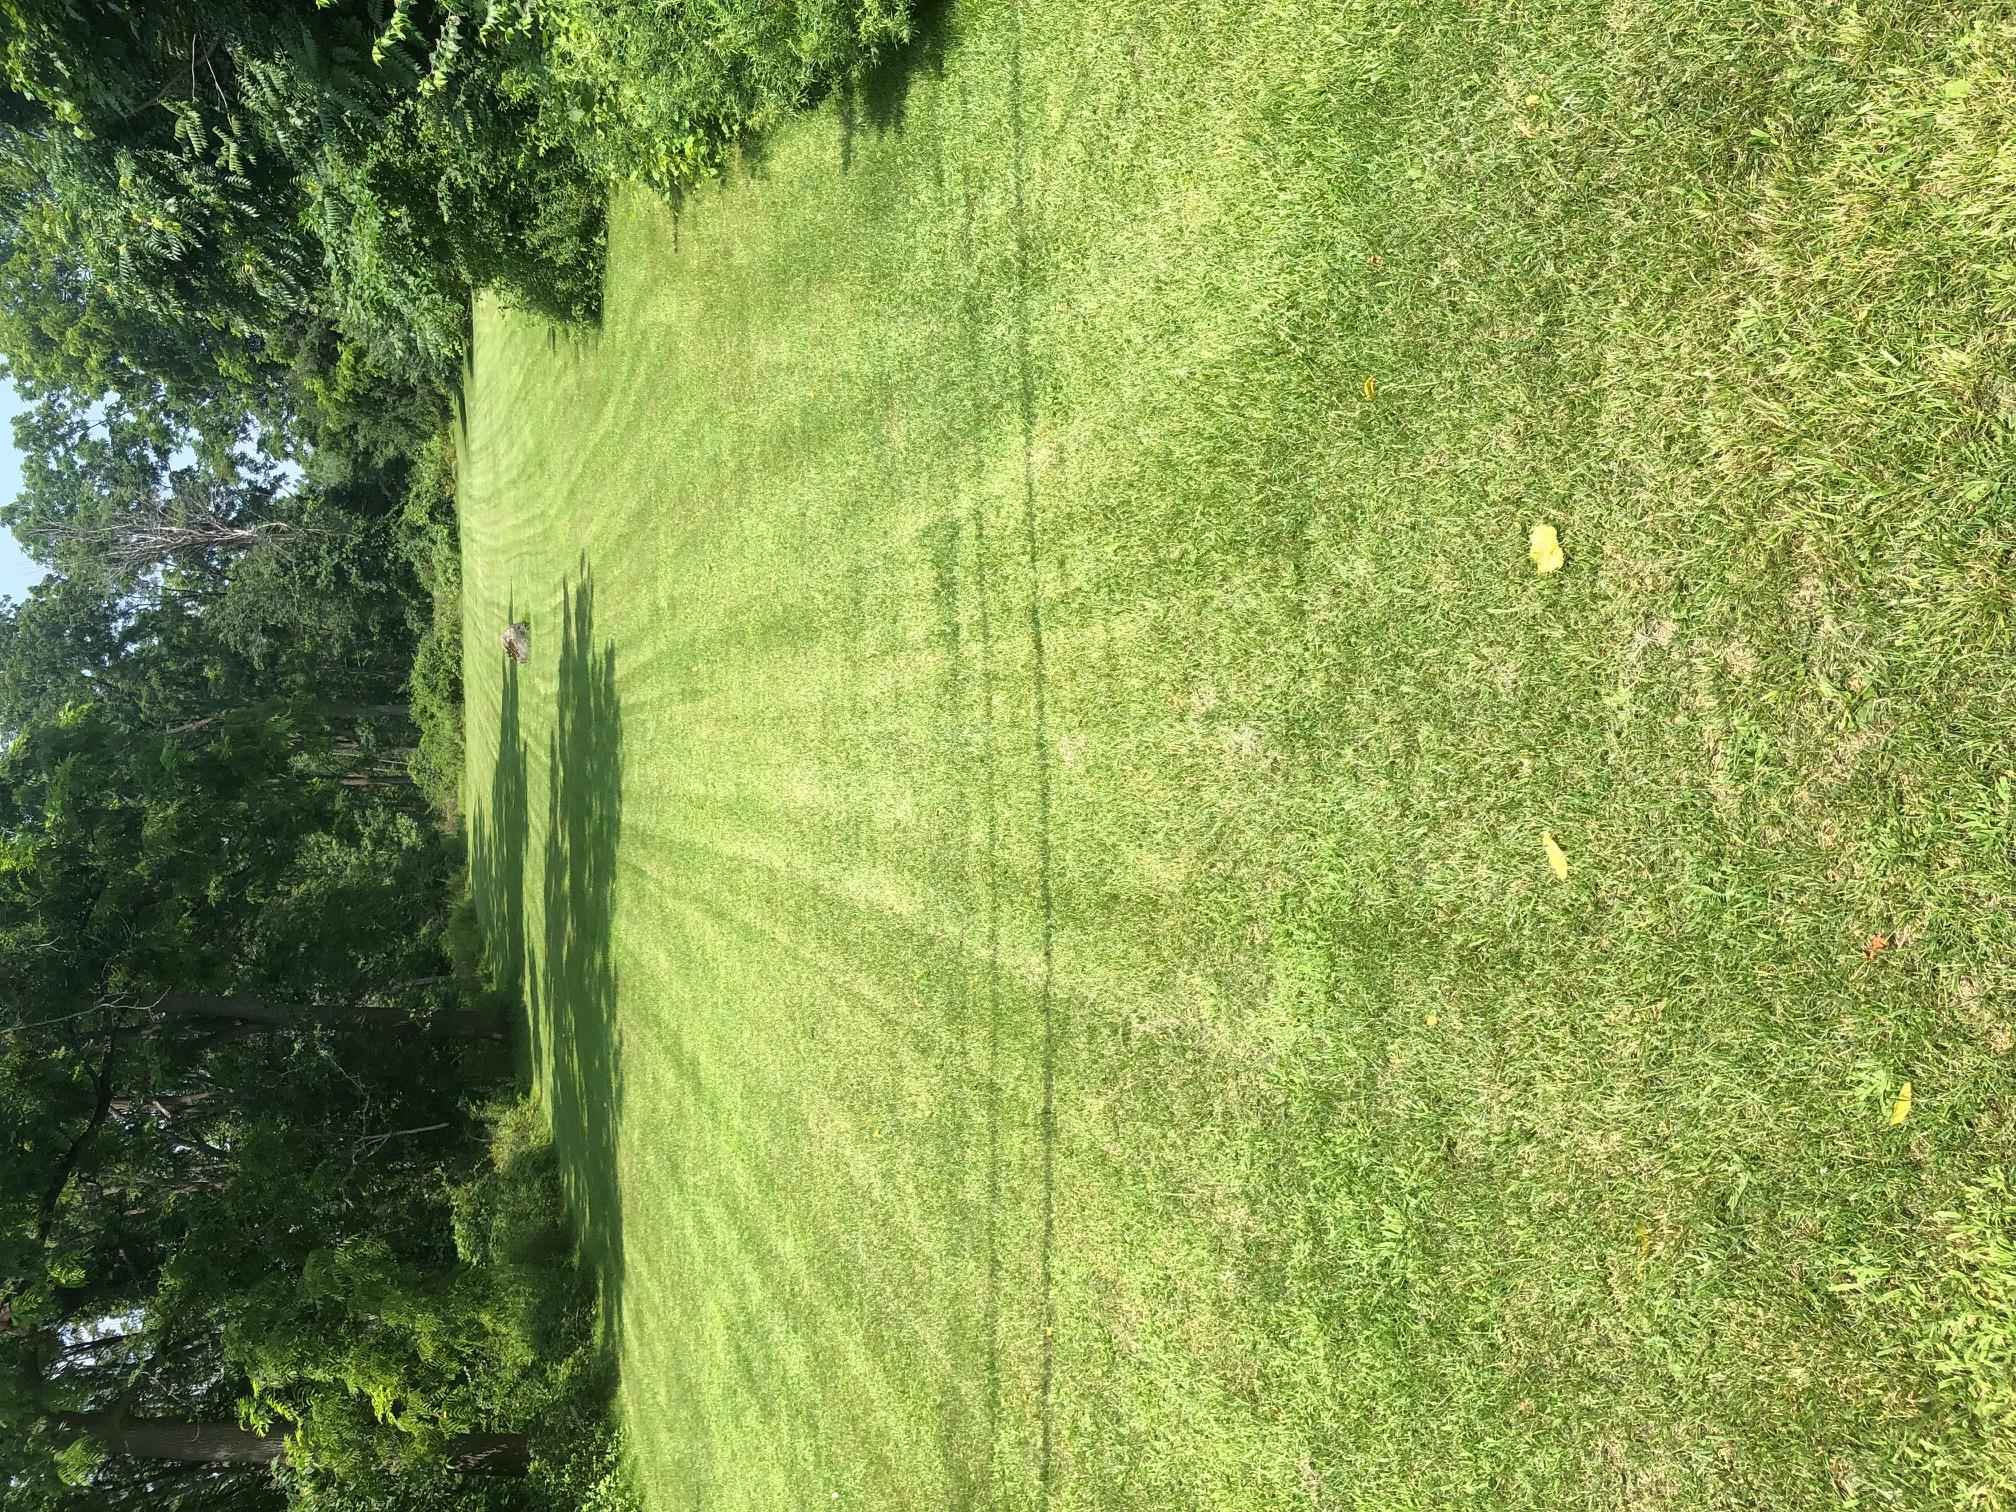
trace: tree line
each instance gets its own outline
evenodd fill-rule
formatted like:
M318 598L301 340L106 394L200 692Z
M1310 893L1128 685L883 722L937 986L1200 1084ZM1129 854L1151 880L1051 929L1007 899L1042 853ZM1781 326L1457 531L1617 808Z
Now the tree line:
M460 625L451 432L473 296L482 289L557 319L596 319L606 198L619 180L670 191L713 169L737 137L807 103L908 33L908 0L738 0L677 9L607 0L429 1L5 0L0 6L0 356L26 411L15 425L21 488L0 514L49 576L0 615L0 1468L7 1506L200 1509L278 1506L580 1506L605 1494L600 1463L541 1469L539 1437L598 1441L584 1283L570 1273L535 1119L510 1106L512 1004L486 981L449 809L460 778Z
M563 321L596 318L606 203L619 182L673 192L714 170L739 137L838 87L910 33L910 0L722 0L703 8L606 1L0 0L0 362L26 409L14 427L23 483L0 515L49 576L0 613L0 1481L9 1507L161 1508L575 1506L606 1498L604 1436L586 1325L593 1295L571 1271L536 1117L512 1101L511 1000L488 981L451 810L459 779L460 605L453 505L454 395L479 290Z

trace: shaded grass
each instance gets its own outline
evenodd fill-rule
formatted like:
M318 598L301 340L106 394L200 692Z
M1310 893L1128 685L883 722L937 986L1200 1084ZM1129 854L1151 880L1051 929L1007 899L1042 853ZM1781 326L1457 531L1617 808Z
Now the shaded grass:
M2010 655L2014 10L1903 5L1063 5L954 6L913 65L768 136L750 170L668 212L634 199L613 214L605 324L580 334L481 309L462 440L473 866L494 952L528 986L536 1056L585 1240L610 1281L626 1418L653 1505L1436 1507L2003 1506L2014 1500L2008 1180L2016 1015ZM515 671L491 648L508 618L531 620L533 661ZM1536 578L1524 535L1557 524L1568 567ZM1570 880L1548 875L1542 829L1567 848Z

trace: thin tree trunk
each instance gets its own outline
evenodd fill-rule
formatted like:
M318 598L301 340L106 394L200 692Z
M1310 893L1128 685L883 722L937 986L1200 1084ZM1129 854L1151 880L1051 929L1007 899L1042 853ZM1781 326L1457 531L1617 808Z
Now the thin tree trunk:
M115 1098L112 1105L113 1113L123 1119L133 1115L144 1108L150 1108L165 1118L172 1119L213 1099L214 1093L205 1087L191 1092L159 1096L142 1103L129 1098Z
M48 1243L61 1195L74 1175L85 1148L109 1116L113 1096L112 1071L120 1037L115 1029L107 1038L107 1049L101 1066L94 1077L96 1097L93 1109L83 1130L60 1158L54 1175L39 1204L35 1232L35 1244L39 1248Z
M311 778L332 781L342 786L354 789L406 789L414 786L410 776L397 775L387 772L377 774L353 772L312 772L303 774Z
M197 1020L216 1021L281 1030L313 1026L336 1028L420 1028L434 1034L455 1037L503 1038L504 1024L500 1015L474 1010L450 1010L422 1016L402 1007L371 1004L276 1003L245 997L192 994L168 994L149 1007L153 1013Z
M410 719L411 705L406 702L340 703L312 706L314 711L330 722L376 717ZM165 729L164 734L180 737L198 733L220 723L234 714L258 710L261 705L251 705L210 714Z

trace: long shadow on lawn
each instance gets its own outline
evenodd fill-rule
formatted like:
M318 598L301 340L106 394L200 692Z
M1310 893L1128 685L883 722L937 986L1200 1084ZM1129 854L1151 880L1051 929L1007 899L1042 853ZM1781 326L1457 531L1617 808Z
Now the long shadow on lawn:
M520 724L519 667L505 654L504 680L500 698L498 749L484 825L470 836L470 863L494 980L515 996L524 968L523 870L528 828L526 759ZM507 612L507 624L517 618L515 603Z
M615 646L595 643L593 583L584 559L578 581L565 591L557 669L557 709L549 747L549 825L543 868L544 942L531 1001L535 1062L548 1070L547 1097L563 1186L586 1258L601 1280L605 1337L613 1339L620 1324L623 1275L622 1204L616 1166L616 1138L622 1095L616 1016L617 982L611 940L613 889L621 813L621 714L615 688Z
M549 827L542 861L543 938L529 975L524 898L528 885L529 785L520 668L507 659L499 710L499 743L485 823L471 836L471 865L496 981L507 986L522 983L527 996L526 1070L535 1084L542 1075L563 1189L584 1258L600 1280L604 1341L613 1342L622 1307L622 1216L615 1161L615 1133L622 1106L616 1023L616 978L611 943L612 893L621 804L621 717L615 690L615 647L595 645L593 584L584 564L578 581L565 589L556 662L557 700L549 751ZM545 655L547 642L534 627L533 656Z

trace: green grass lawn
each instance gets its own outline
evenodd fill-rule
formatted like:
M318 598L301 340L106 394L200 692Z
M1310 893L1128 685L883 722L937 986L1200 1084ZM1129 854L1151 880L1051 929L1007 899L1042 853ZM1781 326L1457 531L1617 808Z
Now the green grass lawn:
M480 308L462 446L473 878L494 946L525 982L533 1053L588 1249L602 1267L639 1473L653 1507L1658 1508L2016 1506L2016 713L2011 610L2016 604L2016 5L1887 0L977 1L934 14L910 55L764 141L680 208L620 200L599 331ZM1526 555L1532 525L1558 526L1567 565L1542 577ZM531 622L531 663L507 668L496 641L508 617Z

